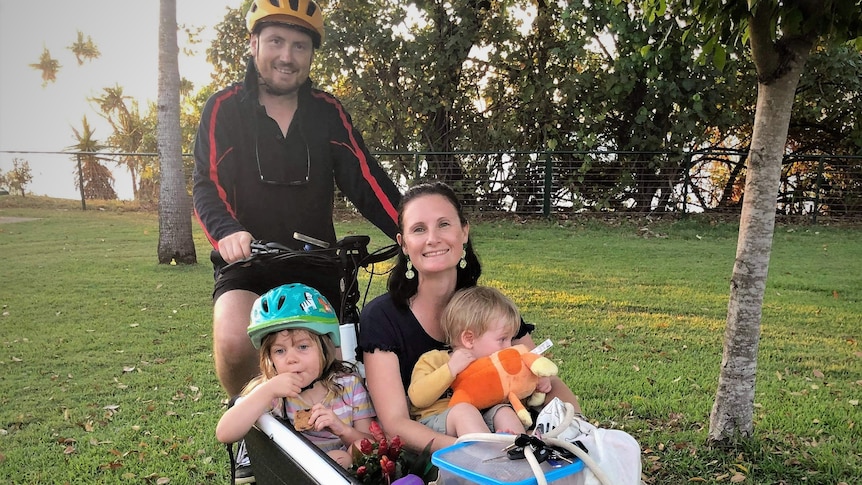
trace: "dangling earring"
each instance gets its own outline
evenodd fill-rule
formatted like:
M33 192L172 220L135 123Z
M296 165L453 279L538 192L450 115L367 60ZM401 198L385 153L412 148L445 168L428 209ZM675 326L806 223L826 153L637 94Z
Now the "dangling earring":
M462 253L461 258L459 262L459 267L462 269L466 268L467 264L466 257L466 249L462 249Z
M408 256L406 265L407 269L405 273L405 277L408 279L413 279L415 276L415 272L413 271L413 267L412 263L409 258Z

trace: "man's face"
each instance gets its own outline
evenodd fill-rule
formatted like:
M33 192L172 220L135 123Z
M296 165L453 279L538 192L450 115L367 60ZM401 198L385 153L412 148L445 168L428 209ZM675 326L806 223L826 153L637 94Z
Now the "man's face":
M265 26L258 35L252 35L250 42L251 51L260 76L265 84L264 88L268 93L276 95L295 95L301 85L308 79L314 52L311 36L298 30L276 24Z

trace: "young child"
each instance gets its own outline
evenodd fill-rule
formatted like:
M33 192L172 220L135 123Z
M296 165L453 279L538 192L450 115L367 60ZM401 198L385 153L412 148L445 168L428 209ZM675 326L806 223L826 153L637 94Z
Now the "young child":
M520 325L521 317L515 305L499 291L490 287L474 286L458 291L446 306L440 320L446 342L451 346L451 351L433 350L422 355L414 366L408 391L411 417L438 432L457 437L469 433L507 432L514 434L525 433L525 428L510 404L502 404L480 411L470 404L460 403L448 408L451 391L449 387L459 373L475 360L511 346L513 337ZM541 378L536 390L550 391L549 378Z
M352 462L349 447L363 438L371 439L370 424L376 415L361 379L350 364L336 359L335 347L340 344L339 322L329 302L316 290L303 284L290 284L278 287L260 296L254 303L248 333L255 348L260 350L260 374L244 388L241 399L222 416L216 428L217 439L223 443L233 443L243 438L262 414L270 411L274 416L289 419L293 426L346 469Z

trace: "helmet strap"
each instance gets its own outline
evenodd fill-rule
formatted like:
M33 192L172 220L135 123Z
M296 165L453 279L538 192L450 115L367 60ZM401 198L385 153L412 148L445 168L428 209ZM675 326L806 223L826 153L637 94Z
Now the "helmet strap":
M314 385L318 382L323 380L322 376L315 379L308 385L302 388L301 387L300 393L309 390L314 387Z

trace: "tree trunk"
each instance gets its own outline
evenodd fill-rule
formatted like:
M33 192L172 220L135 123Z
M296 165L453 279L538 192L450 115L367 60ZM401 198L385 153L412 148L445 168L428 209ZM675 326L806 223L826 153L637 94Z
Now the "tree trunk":
M158 132L157 141L160 169L159 226L158 260L160 264L196 264L196 254L192 235L191 206L191 199L186 188L185 178L182 165L182 155L180 117L180 81L178 65L178 53L176 11L176 0L160 0L158 102Z
M730 284L730 295L724 339L724 347L716 398L710 417L709 441L714 443L731 441L738 437L752 436L755 382L762 310L774 229L776 206L782 163L796 88L811 48L811 43L802 39L773 43L769 38L769 23L754 20L751 29L751 47L759 78L757 103L752 141L747 163L747 170L736 257Z

